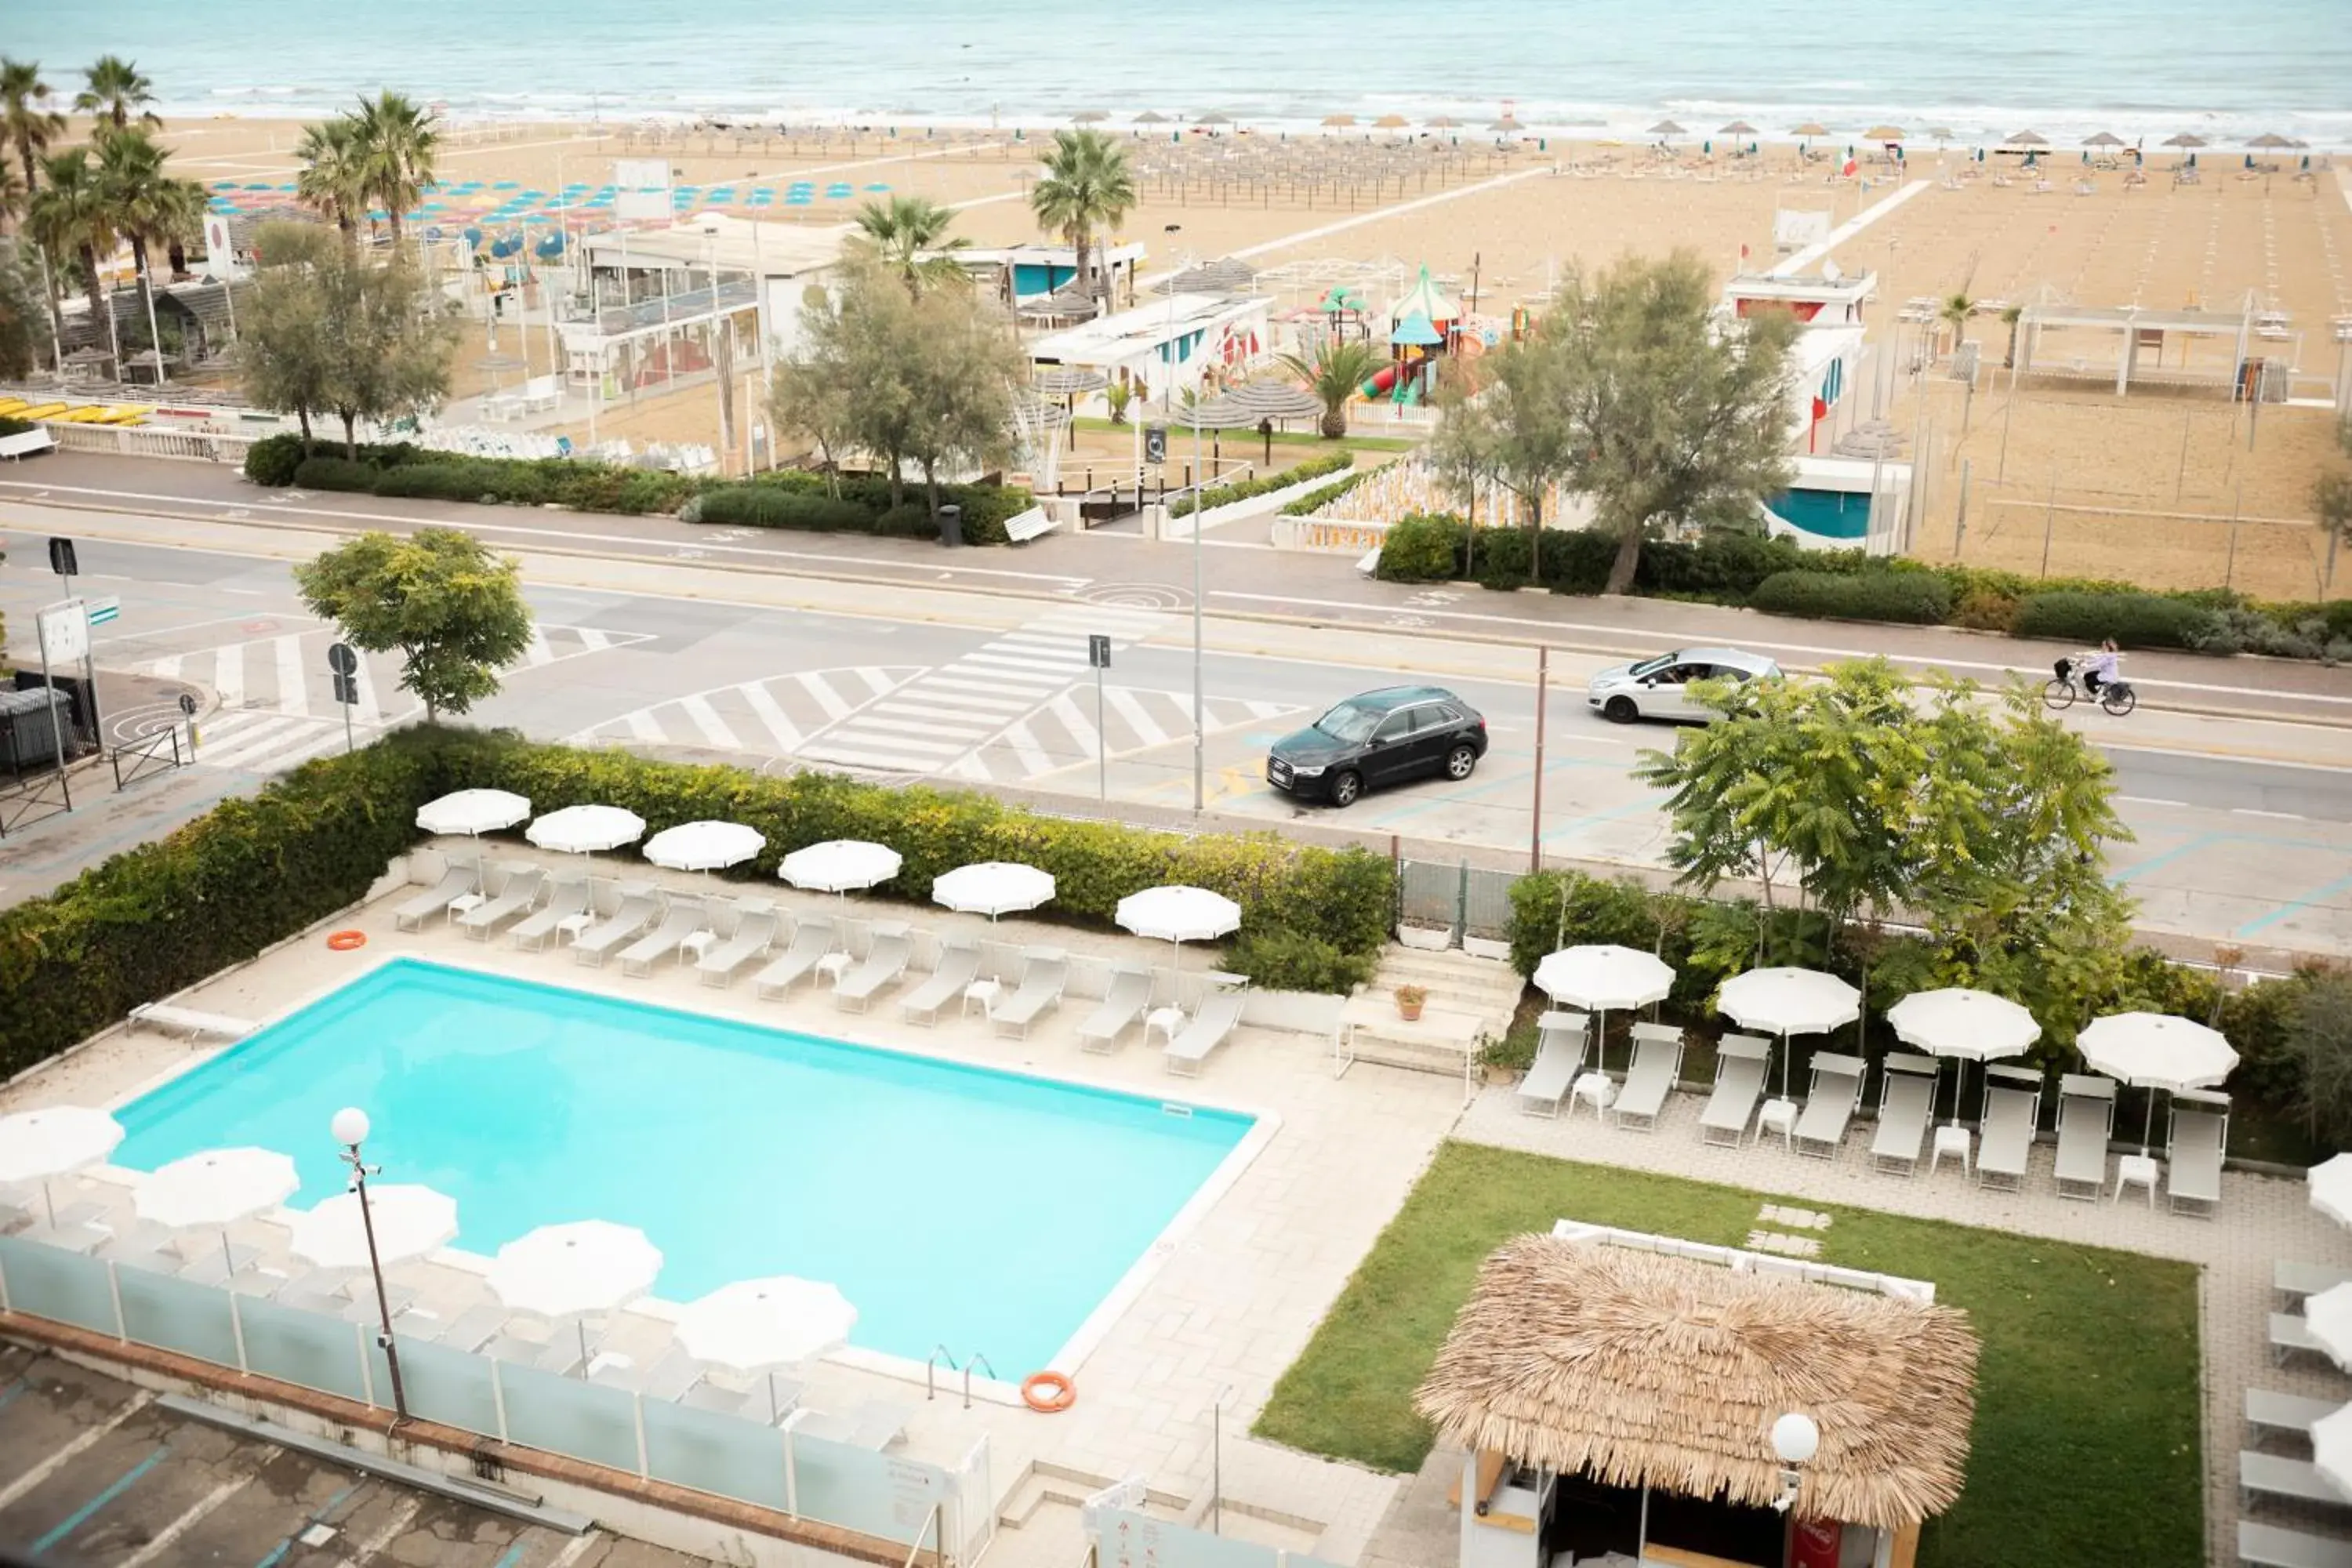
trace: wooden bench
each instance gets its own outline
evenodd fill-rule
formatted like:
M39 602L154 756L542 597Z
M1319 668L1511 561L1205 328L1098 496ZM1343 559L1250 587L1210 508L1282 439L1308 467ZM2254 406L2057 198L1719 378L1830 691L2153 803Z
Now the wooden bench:
M166 1031L184 1031L192 1040L211 1035L234 1040L251 1034L258 1026L249 1021L163 1004L144 1004L131 1008L130 1018L134 1024L146 1023Z

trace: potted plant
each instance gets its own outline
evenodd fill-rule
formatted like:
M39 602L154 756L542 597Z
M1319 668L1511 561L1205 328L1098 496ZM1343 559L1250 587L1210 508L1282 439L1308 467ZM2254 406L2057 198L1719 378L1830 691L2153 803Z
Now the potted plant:
M1427 994L1425 988L1416 985L1408 984L1397 986L1394 995L1400 1016L1406 1021L1417 1021L1422 1016Z

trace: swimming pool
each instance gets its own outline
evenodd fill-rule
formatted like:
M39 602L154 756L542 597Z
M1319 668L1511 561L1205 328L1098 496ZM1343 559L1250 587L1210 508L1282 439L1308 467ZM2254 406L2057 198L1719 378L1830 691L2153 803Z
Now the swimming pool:
M541 1224L597 1217L642 1227L666 1257L654 1293L681 1302L739 1279L782 1273L834 1281L861 1311L853 1345L920 1361L942 1343L960 1359L979 1351L1008 1379L1047 1364L1251 1131L1255 1118L900 1053L399 957L117 1111L128 1132L116 1163L144 1171L201 1148L253 1143L293 1155L303 1182L293 1206L305 1207L342 1189L328 1121L341 1105L362 1106L373 1121L367 1153L391 1181L425 1183L457 1199L461 1247L485 1255Z

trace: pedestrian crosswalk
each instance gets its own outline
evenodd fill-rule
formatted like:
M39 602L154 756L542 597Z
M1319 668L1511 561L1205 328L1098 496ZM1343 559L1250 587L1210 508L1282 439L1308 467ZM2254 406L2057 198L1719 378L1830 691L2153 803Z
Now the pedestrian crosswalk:
M950 765L950 775L979 781L1024 782L1048 773L1097 762L1098 754L1112 759L1189 741L1193 732L1192 695L1188 692L1105 685L1098 708L1091 685L1061 691L1036 711L1014 722L989 744ZM1302 710L1296 706L1261 700L1206 697L1202 703L1203 734L1213 735L1243 725L1268 723Z
M640 708L568 736L572 744L615 742L684 745L779 756L801 755L812 737L863 709L890 696L923 673L923 667L853 666L791 673L715 688Z

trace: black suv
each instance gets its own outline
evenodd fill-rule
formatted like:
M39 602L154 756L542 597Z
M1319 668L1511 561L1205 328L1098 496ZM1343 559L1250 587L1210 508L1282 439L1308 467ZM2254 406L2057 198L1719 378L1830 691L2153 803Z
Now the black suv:
M1302 798L1319 798L1341 808L1352 804L1365 789L1427 773L1441 773L1455 782L1468 778L1489 743L1485 719L1454 693L1432 686L1384 688L1354 697L1333 707L1310 726L1283 738L1273 745L1266 768L1267 782L1276 789Z

